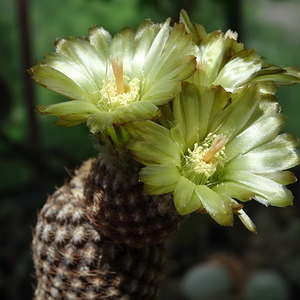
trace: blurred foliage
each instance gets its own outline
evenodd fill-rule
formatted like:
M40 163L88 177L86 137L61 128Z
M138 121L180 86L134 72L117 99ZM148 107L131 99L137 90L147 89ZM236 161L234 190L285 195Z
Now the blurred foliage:
M32 264L30 252L31 228L36 222L36 212L45 202L47 193L52 193L55 186L60 186L69 176L65 168L71 171L84 160L96 154L84 125L71 128L59 128L53 125L55 118L36 116L38 123L38 143L34 148L29 142L29 122L24 99L25 88L22 79L25 71L21 66L20 21L18 15L18 1L0 0L0 31L1 36L0 59L0 89L1 93L0 110L0 240L0 298L14 300L32 299ZM277 0L128 0L28 0L31 52L31 60L28 68L35 64L35 60L42 60L43 55L54 50L53 43L56 38L71 36L86 36L90 26L97 24L114 34L126 25L135 29L142 20L149 18L156 22L162 22L169 16L177 22L180 9L185 8L194 22L203 24L208 32L218 29L225 31L230 28L240 32L240 39L244 42L246 47L256 48L259 54L266 57L267 61L285 66L300 65L299 49L300 45L300 37L297 23L300 17L300 4L298 0L281 1ZM251 203L246 211L253 216L261 233L255 236L248 232L237 222L233 228L222 228L216 225L206 216L192 215L172 241L173 255L172 271L166 282L162 299L186 299L179 293L175 293L178 289L178 281L186 270L197 262L204 262L211 253L226 253L235 256L252 270L266 267L278 270L288 277L290 269L294 270L297 266L294 261L299 262L299 243L300 223L299 219L298 186L293 184L292 188L296 196L295 207L282 210L260 208L258 203ZM300 86L281 87L278 96L284 112L288 117L288 124L285 130L300 136L300 130L298 117ZM36 102L40 104L59 102L61 97L34 84ZM300 281L291 277L289 285L294 292L300 290Z

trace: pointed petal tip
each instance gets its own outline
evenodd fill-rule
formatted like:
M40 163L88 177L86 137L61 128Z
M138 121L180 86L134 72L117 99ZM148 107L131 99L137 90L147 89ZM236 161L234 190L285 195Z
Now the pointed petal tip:
M43 115L51 115L51 113L47 112L47 109L48 105L38 105L37 104L36 109L35 111L40 114Z
M251 232L255 234L257 234L257 230L256 226L252 221L248 215L244 212L245 211L241 209L241 210L238 211L238 217L239 217L241 221L247 229Z

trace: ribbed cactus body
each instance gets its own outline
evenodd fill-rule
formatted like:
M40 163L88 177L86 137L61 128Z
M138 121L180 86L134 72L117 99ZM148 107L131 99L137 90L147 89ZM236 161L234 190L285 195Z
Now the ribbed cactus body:
M142 189L142 185L137 181L137 172L128 169L124 170L111 167L111 158L105 159L99 156L96 160L90 160L82 165L70 182L61 187L50 197L38 216L38 220L33 239L33 256L38 284L35 293L35 300L86 299L157 299L161 283L166 271L168 258L165 242L170 234L175 231L182 219L176 212L170 195L158 196L153 197L145 194Z
M93 163L86 182L85 189L85 201L90 221L104 234L117 243L124 244L134 247L140 248L158 244L165 241L170 235L176 231L183 218L179 215L174 206L171 193L158 196L151 196L146 194L143 190L143 184L138 181L138 167L131 161L124 161L114 164L112 156L104 159L100 156ZM126 171L120 171L120 168ZM108 165L107 161L111 161Z

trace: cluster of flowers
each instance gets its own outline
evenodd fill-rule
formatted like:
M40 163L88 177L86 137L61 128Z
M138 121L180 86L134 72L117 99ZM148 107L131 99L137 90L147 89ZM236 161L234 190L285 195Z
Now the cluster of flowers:
M191 23L186 12L182 10L179 23L170 27L170 19L160 25L147 20L140 25L136 32L127 27L113 37L102 28L95 26L90 29L88 38L71 37L55 41L56 52L45 55L45 63L39 63L29 70L34 80L48 89L74 100L45 106L39 105L38 112L45 115L54 115L58 117L57 126L72 126L86 121L89 130L105 142L108 135L117 147L126 146L135 160L143 164L139 174L147 194L173 193L175 208L183 215L196 211L207 213L221 225L232 225L234 213L238 216L248 229L255 232L255 226L243 210L242 202L254 199L266 205L284 207L292 204L293 195L285 186L295 181L295 176L288 169L299 164L300 156L296 149L298 141L292 134L280 133L286 122L285 116L280 113L280 107L274 95L279 85L299 82L300 72L295 68L283 68L263 62L254 49L244 49L244 45L237 41L237 34L231 31L207 33L201 25Z

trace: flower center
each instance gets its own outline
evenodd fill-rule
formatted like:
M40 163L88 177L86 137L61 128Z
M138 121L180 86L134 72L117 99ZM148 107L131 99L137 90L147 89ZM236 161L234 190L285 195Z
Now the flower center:
M207 64L205 62L201 62L201 61L197 63L196 67L197 69L205 72L207 67Z
M118 57L111 58L111 64L114 76L114 78L110 80L104 80L103 85L100 91L101 98L98 102L98 106L105 109L109 111L113 110L119 106L124 106L130 103L137 101L139 97L140 85L140 80L137 78L130 79L129 77L124 75L123 68L123 64L122 60Z
M188 149L188 155L184 158L186 158L186 164L184 168L187 176L197 184L204 184L209 182L209 178L215 173L219 165L223 163L226 158L225 149L225 145L227 141L226 137L222 135L216 135L210 133L203 142L199 144L195 142L193 150Z

